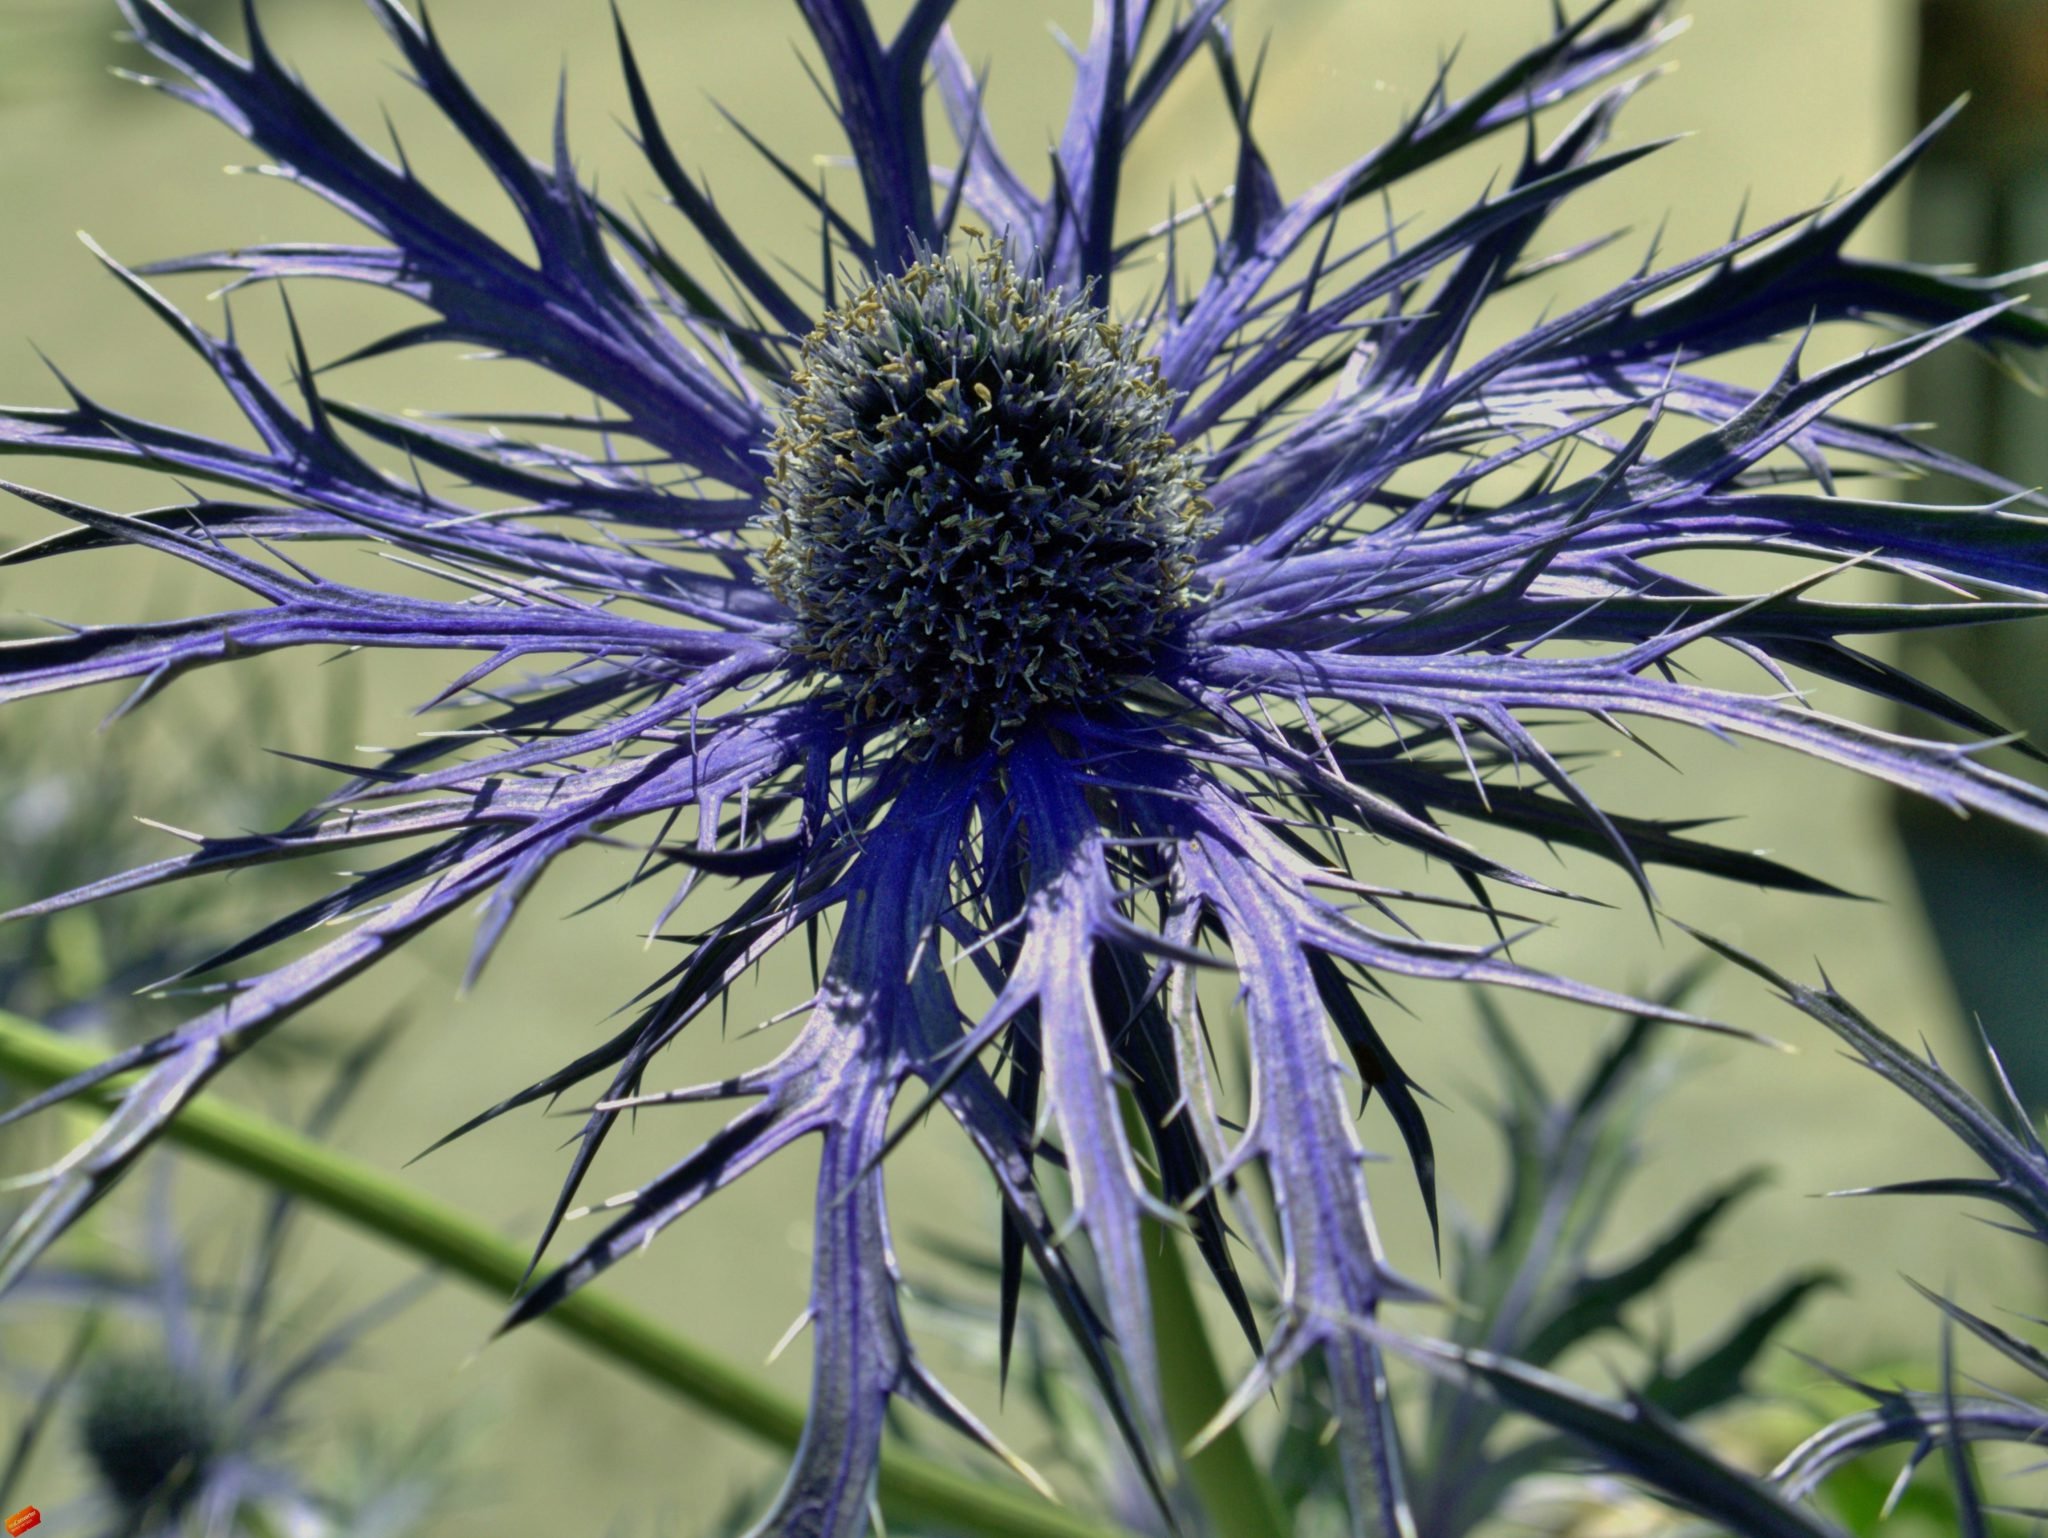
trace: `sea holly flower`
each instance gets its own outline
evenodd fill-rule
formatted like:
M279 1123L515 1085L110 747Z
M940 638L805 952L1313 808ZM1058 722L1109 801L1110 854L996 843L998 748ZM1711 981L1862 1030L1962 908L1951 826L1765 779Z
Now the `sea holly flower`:
M945 0L919 0L887 34L856 0L799 0L851 152L857 208L762 151L819 216L825 252L814 295L744 236L685 170L622 28L624 78L649 172L712 261L692 267L647 223L579 181L565 135L533 161L473 94L429 27L392 0L371 3L421 88L478 155L524 225L518 251L474 226L409 166L354 137L270 51L252 9L240 55L155 0L130 0L130 25L169 73L163 89L226 122L284 175L360 223L366 243L249 245L114 274L208 364L254 430L253 444L210 440L88 396L0 414L0 449L111 460L216 488L137 515L19 490L70 525L12 562L135 544L246 589L248 606L163 624L107 623L0 648L0 697L124 681L138 704L197 667L292 646L459 653L437 698L474 721L354 769L325 802L273 833L200 837L188 852L34 904L30 914L241 866L397 844L394 855L215 959L237 963L320 928L340 933L238 983L220 1005L13 1115L140 1069L117 1114L49 1177L4 1250L10 1278L131 1165L178 1107L285 1020L454 911L479 902L478 967L553 862L581 844L637 844L621 881L662 887L664 926L700 875L738 883L729 909L647 982L624 1029L468 1124L571 1092L595 1096L542 1250L628 1107L745 1101L724 1129L632 1194L515 1312L535 1315L794 1142L818 1143L811 1425L763 1532L858 1533L888 1405L899 1397L986 1437L919 1361L900 1313L884 1189L895 1108L931 1109L961 1126L1001 1194L1006 1298L1031 1264L1063 1311L1166 1507L1176 1504L1144 1271L1148 1224L1184 1225L1262 1352L1237 1407L1304 1362L1326 1382L1355 1524L1389 1534L1410 1526L1382 1359L1381 1304L1411 1293L1379 1250L1364 1182L1354 1079L1387 1102L1433 1205L1433 1156L1419 1097L1367 1004L1396 978L1474 981L1644 1009L1511 955L1501 891L1553 892L1509 862L1517 832L1614 860L1650 895L1653 865L1820 893L1825 880L1594 800L1555 724L1659 722L1803 752L1965 810L2048 831L2048 796L1953 742L1878 731L1808 704L1801 678L1907 705L1986 739L1998 725L1860 649L1865 636L2034 615L2048 591L2048 532L2029 493L1846 413L1851 396L1944 345L2037 346L2048 327L1995 279L1853 257L1848 242L1927 140L1826 208L1663 262L1484 351L1474 321L1562 258L1538 240L1559 203L1652 152L1605 145L1669 19L1664 6L1593 5L1476 89L1438 78L1398 133L1304 190L1283 189L1257 146L1253 90L1215 1L1099 0L1048 167L1031 174L999 144ZM426 315L350 358L450 342L535 364L603 403L591 416L483 421L484 432L350 406L297 340L283 389L234 340L189 321L150 279L197 271L246 285L328 277L392 291ZM650 1087L656 1056L787 939L829 927L830 943L781 1055L715 1085ZM1213 68L1238 159L1230 203L1134 231L1116 222L1123 158L1167 94ZM1403 179L1496 137L1514 159L1498 185L1433 228L1401 223ZM445 580L443 596L361 587L321 570L338 540L377 543ZM1666 559L1708 549L1804 559L1806 580L1721 591ZM1920 508L1854 494L1862 477L1940 469L1983 487L1983 506ZM1256 1317L1223 1210L1254 1163L1275 1200L1236 1224L1279 1299ZM1844 321L1884 323L1894 338L1825 368L1801 366L1810 334ZM1902 597L1849 602L1821 586L1851 563L1905 579ZM1770 342L1786 362L1761 391L1720 378L1717 358ZM1232 1105L1208 1055L1221 1032L1242 1030L1253 1087ZM1431 938L1446 903L1495 922L1498 944ZM1718 650L1756 664L1754 689L1701 680L1689 665ZM1415 854L1456 875L1459 893L1400 886ZM1212 969L1235 978L1240 1015L1199 982ZM932 142L933 93L955 144Z

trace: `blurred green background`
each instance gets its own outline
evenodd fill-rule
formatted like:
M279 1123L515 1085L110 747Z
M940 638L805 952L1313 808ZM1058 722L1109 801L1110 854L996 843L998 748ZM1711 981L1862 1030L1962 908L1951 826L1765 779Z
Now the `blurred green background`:
M41 404L62 398L31 343L89 392L160 421L240 435L211 379L92 261L74 230L130 262L249 241L346 236L341 219L286 184L219 173L249 153L208 119L108 75L109 65L139 66L101 0L0 0L0 398ZM1701 998L1706 1012L1786 1038L1794 1054L1703 1041L1683 1048L1683 1080L1652 1127L1652 1175L1616 1231L1641 1233L1692 1191L1758 1161L1780 1169L1671 1304L1675 1337L1703 1332L1779 1273L1819 1262L1848 1272L1855 1288L1798 1321L1798 1344L1852 1366L1929 1353L1934 1326L1896 1274L2023 1298L2028 1256L1969 1216L1932 1204L1815 1201L1814 1192L1956 1170L1960 1158L1929 1123L1746 979L1718 975ZM1690 135L1586 196L1547 245L1627 227L1606 275L1632 267L1655 231L1669 257L1724 239L1746 198L1752 223L1807 207L1887 160L1916 126L1917 12L1906 0L1706 0L1622 122L1624 143ZM494 1310L450 1287L417 1304L329 1393L333 1425L366 1418L401 1427L455 1412L472 1430L473 1482L446 1533L701 1532L732 1496L774 1473L776 1459L533 1331L485 1347ZM2028 997L1944 964L1921 897L1942 879L1915 881L1884 793L1766 749L1682 741L1674 770L1622 760L1592 771L1597 792L1628 810L1728 814L1727 842L1772 852L1874 901L1826 903L1660 878L1667 908L1803 977L1819 957L1836 983L1900 1036L1922 1035L1949 1063L1970 1061L1958 991L1992 1016ZM100 733L109 698L34 702L0 723L10 797L32 780L65 786L92 837L75 880L120 850L151 856L172 846L128 831L133 814L216 831L274 821L331 777L263 754L274 746L338 759L418 730L407 708L439 680L430 664L381 658L320 670L300 656L251 666L248 697L215 675ZM339 1132L342 1145L387 1169L583 1047L654 964L635 936L648 911L615 905L565 920L618 872L596 855L550 878L480 987L455 997L467 937L456 928L427 938L285 1034L341 1042L400 1008L416 1018ZM1240 38L1273 40L1256 124L1284 188L1293 192L1392 131L1450 47L1471 81L1547 26L1547 0L1262 0L1236 7ZM809 269L817 242L801 208L717 113L728 107L797 164L840 153L829 116L806 80L794 7L734 0L621 0L674 141L760 248ZM607 1284L732 1358L761 1362L804 1304L812 1169L800 1153L705 1208ZM558 76L567 71L573 141L585 173L661 218L656 190L618 124L624 112L604 0L437 0L435 23L478 93L531 149L544 149ZM267 0L273 44L372 143L387 110L419 171L457 206L510 236L491 188L399 76L377 26L348 0ZM1419 1080L1446 1103L1435 1117L1447 1206L1483 1213L1498 1181L1468 998L1412 986L1384 1028ZM1063 111L1068 67L1047 26L1085 33L1086 4L962 0L957 21L971 59L992 61L991 105L1012 157L1029 166ZM308 893L305 876L269 873L110 908L42 959L53 1012L65 977L231 933L232 919ZM532 1232L552 1195L572 1123L526 1114L429 1158L406 1178L520 1237ZM201 585L126 554L0 572L0 625L186 611L210 597ZM1657 931L1611 873L1574 861L1571 878L1614 906L1568 913L1523 959L1620 988L1650 987L1697 954L1676 930ZM913 1139L895 1167L897 1225L909 1277L956 1278L927 1253L926 1236L995 1244L995 1207L958 1139L940 1130ZM1232 144L1212 81L1196 69L1140 145L1125 206L1133 226L1158 216L1168 188L1227 184ZM449 358L331 375L335 394L388 409L582 404L511 368ZM401 318L374 296L300 288L292 295L316 357L335 357ZM297 1267L307 1281L358 1298L404 1275L403 1263L316 1223ZM592 1196L633 1185L705 1131L701 1115L645 1116L600 1164ZM1377 1181L1396 1264L1427 1281L1433 1266L1413 1182L1397 1164ZM41 463L7 472L126 509L176 498L144 478ZM1561 1068L1584 1057L1602 1021L1519 999L1508 1006L1538 1053ZM1472 197L1496 162L1468 156L1405 195L1396 212L1429 224ZM285 376L275 297L238 297L235 323L252 356ZM228 1090L285 1109L307 1094L292 1060L236 1073ZM1985 916L1943 924L2008 961L2023 938L2014 906L1994 901ZM1944 402L1889 391L1859 402L1876 419L1945 414ZM0 862L19 901L30 832L0 816ZM187 1216L247 1212L224 1182L193 1180ZM1872 255L1905 249L1908 210L1896 202L1866 233ZM50 532L29 508L0 504L0 544ZM656 1083L698 1079L718 1044L690 1042ZM766 1371L799 1395L808 1369L801 1343ZM1496 336L1583 277L1489 317ZM216 329L223 306L189 282L175 295ZM169 1026L181 1004L139 1003L135 1028ZM195 7L238 43L231 6ZM1377 1108L1366 1126L1376 1148L1398 1146ZM1032 1429L996 1418L1029 1457ZM95 777L102 756L116 754L128 777ZM1968 868L1949 885L1983 896ZM1775 359L1744 360L1759 382Z

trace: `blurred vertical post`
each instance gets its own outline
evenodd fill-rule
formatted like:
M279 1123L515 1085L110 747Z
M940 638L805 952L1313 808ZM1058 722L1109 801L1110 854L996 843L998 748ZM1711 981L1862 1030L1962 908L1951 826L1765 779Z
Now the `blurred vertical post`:
M1931 148L1913 177L1907 246L1912 260L2002 272L2048 259L2048 0L1920 0L1917 121L1925 122L1962 95L1972 99L1961 117ZM1981 818L1964 821L1922 799L1899 797L1895 814L1912 870L1962 1008L1981 1020L2030 1109L2048 1109L2048 900L2048 858L2035 838ZM2048 399L2023 373L2032 360L1996 360L1956 348L1937 356L1908 379L1909 419L1935 423L1928 440L2033 489L2048 486ZM1968 629L1907 638L1907 663L1921 676L2048 750L2048 620L2005 629ZM1932 477L1908 492L1924 502L1982 502L1981 489ZM2038 780L2043 769L2003 750L1998 766ZM2048 300L2048 274L2033 295Z

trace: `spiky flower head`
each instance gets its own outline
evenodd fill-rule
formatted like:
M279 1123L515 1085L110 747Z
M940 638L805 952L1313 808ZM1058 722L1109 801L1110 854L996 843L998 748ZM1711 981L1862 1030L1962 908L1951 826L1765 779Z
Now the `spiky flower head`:
M100 1483L123 1506L133 1511L153 1510L160 1518L174 1516L204 1484L212 1461L227 1445L230 1428L226 1407L218 1401L213 1385L158 1356L120 1355L95 1364L82 1381L78 1424L80 1445Z
M1011 740L1017 728L1051 710L1110 700L1179 623L1193 570L1203 505L1193 461L1168 429L1175 400L1142 342L1098 309L1019 272L997 244L983 240L965 261L934 254L876 281L826 316L804 342L772 446L767 583L793 614L792 652L836 677L845 709L857 721L900 725L908 738L960 753Z
M1845 411L1854 395L1950 342L2038 347L2048 329L2009 284L1848 255L1847 243L1927 139L1833 205L1633 275L1489 347L1482 322L1499 296L1557 265L1539 237L1560 203L1655 149L1604 149L1640 64L1671 32L1665 6L1600 0L1469 91L1438 78L1396 136L1290 194L1264 158L1220 1L1098 0L1048 174L1036 183L1005 154L943 0L918 0L887 36L859 0L799 0L851 150L858 212L760 146L823 224L822 317L684 170L621 29L625 85L650 173L731 289L579 178L564 128L548 163L527 159L401 0L370 0L421 89L475 151L523 226L508 244L337 121L252 27L243 56L157 0L123 0L137 38L180 79L168 84L369 232L365 244L248 244L116 275L208 365L252 430L233 443L138 418L74 388L68 405L0 411L0 451L82 456L231 488L132 516L21 488L74 527L7 560L133 545L246 591L246 605L160 625L112 621L0 647L0 700L128 680L135 705L196 668L285 648L459 653L437 698L463 725L375 757L286 827L224 836L23 909L37 914L140 887L307 855L360 871L218 959L309 941L164 1035L11 1114L142 1069L104 1129L55 1169L0 1253L3 1283L110 1187L187 1099L286 1020L449 915L481 908L474 970L543 876L571 849L637 843L626 885L662 887L652 927L680 944L621 1030L470 1122L573 1093L595 1101L538 1247L545 1251L621 1118L661 1103L754 1102L609 1209L611 1220L517 1305L531 1318L793 1143L816 1139L812 1422L763 1533L849 1538L865 1529L885 1417L903 1399L987 1439L918 1359L898 1304L884 1161L906 1097L960 1126L1000 1195L1005 1297L1031 1264L1062 1311L1162 1509L1177 1503L1146 1275L1147 1242L1185 1227L1260 1354L1233 1410L1306 1361L1318 1364L1357 1530L1396 1535L1411 1525L1375 1321L1410 1289L1379 1249L1357 1122L1357 1081L1387 1104L1434 1212L1433 1152L1421 1098L1368 1005L1396 979L1477 981L1686 1020L1431 928L1447 908L1508 936L1504 893L1558 894L1511 862L1520 835L1612 860L1653 900L1652 865L1818 894L1824 879L1694 836L1711 807L1672 822L1604 807L1578 778L1560 720L1747 737L2045 832L2048 795L1954 741L1882 732L1809 704L1800 678L1899 703L1986 738L1997 724L1862 649L1883 632L2029 617L2048 599L2044 499ZM190 322L148 278L200 272L248 284L334 278L389 290L429 314L345 359L449 342L538 366L602 408L581 417L482 416L486 431L350 406L293 325L288 393L236 341ZM1198 61L1218 70L1237 162L1232 204L1198 255L1179 221L1119 229L1124 153ZM832 928L820 968L769 1020L802 1022L773 1059L710 1084L650 1088L657 1058L790 937ZM1505 133L1525 147L1500 183L1432 229L1398 223L1405 179ZM1933 470L1982 487L1983 505L1924 510L1857 494L1858 474ZM325 565L346 542L378 544L446 585L363 587ZM1816 330L1878 320L1893 338L1809 373L1801 349ZM1851 562L1911 584L1887 601L1841 601L1820 586ZM744 883L720 918L668 932L704 872ZM1787 362L1761 391L1722 378L1718 360L1768 344ZM1251 1089L1233 1101L1208 1050L1241 1029ZM1771 555L1726 591L1686 555ZM934 164L926 91L940 97L958 152ZM1691 665L1721 649L1756 667L1754 688ZM1005 254L952 248L970 207ZM1247 1257L1273 1279L1264 1319L1238 1271ZM1234 971L1236 990L1204 995L1199 968ZM1240 1202L1250 1165L1274 1200Z

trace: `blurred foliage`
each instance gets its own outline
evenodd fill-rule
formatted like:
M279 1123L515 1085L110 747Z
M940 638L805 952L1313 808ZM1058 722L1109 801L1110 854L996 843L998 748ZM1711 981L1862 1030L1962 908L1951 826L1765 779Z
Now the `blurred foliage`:
M1660 1287L1707 1246L1719 1225L1765 1173L1751 1170L1681 1208L1667 1228L1617 1261L1601 1262L1613 1210L1639 1163L1638 1131L1662 1088L1655 1047L1671 1028L1641 1017L1627 1022L1577 1085L1561 1096L1550 1091L1505 1020L1482 1000L1484 1025L1505 1093L1495 1118L1504 1139L1508 1182L1490 1229L1460 1231L1454 1244L1453 1291L1460 1304L1448 1344L1543 1370L1608 1342L1631 1346L1643 1364L1626 1378L1629 1394L1676 1423L1689 1423L1747 1398L1751 1371L1778 1331L1815 1292L1838 1282L1831 1273L1813 1272L1772 1281L1743 1304L1744 1314L1681 1362L1645 1321ZM1449 1538L1469 1532L1504 1509L1516 1484L1573 1468L1582 1456L1566 1439L1514 1435L1503 1408L1454 1381L1439 1378L1430 1401L1426 1435L1418 1447L1417 1511L1423 1530ZM1677 1005L1697 978L1687 978L1662 998Z
M399 1538L429 1532L458 1485L467 1436L456 1420L402 1413L382 1423L338 1423L317 1397L321 1380L353 1360L367 1339L421 1291L416 1281L326 1324L317 1322L331 1307L285 1284L299 1204L282 1193L265 1198L246 1235L210 1262L200 1258L172 1209L168 1162L146 1193L133 1242L102 1224L72 1237L66 1262L43 1268L0 1305L0 1401L18 1430L0 1474L0 1509L14 1510L45 1483L43 1461L66 1450L55 1432L65 1429L90 1495L64 1514L122 1538ZM340 1064L308 1123L309 1135L325 1134L393 1033L386 1029ZM46 1359L50 1340L70 1341L53 1364Z
M260 673L252 672L210 699L193 699L215 719L169 741L134 722L107 726L88 754L26 715L0 720L0 762L7 766L8 789L0 804L0 927L0 1008L58 1030L100 1036L117 1045L129 1045L163 1029L164 1005L154 1002L164 991L196 982L231 936L240 936L243 909L230 890L210 895L204 928L192 924L190 897L177 885L148 888L111 904L50 908L52 899L174 851L189 834L125 814L124 809L170 806L210 827L270 828L286 823L304 808L306 770L281 755L249 751L252 730L259 744L281 729L287 704ZM350 670L337 667L310 706L324 716L323 738L348 741L357 710ZM316 874L289 870L264 873L265 892L288 899L323 889Z
M1955 129L1939 138L1911 180L1907 253L1918 261L1996 271L2037 262L2048 240L2048 6L2021 0L1920 0L1916 115L1926 121L1961 96L1970 104ZM2048 870L2039 842L1984 820L1967 821L1899 798L1894 811L1915 882L1963 1012L1985 1022L2028 1105L2048 1108L2048 1039L2031 1027L2036 1005L2048 983L2048 909L2040 901ZM2031 361L1959 350L1908 376L1908 416L1928 423L1925 441L2033 489L2048 484L2048 404ZM1908 638L1903 649L1908 667L2040 745L2048 743L2048 619L1994 633L1986 627ZM1936 476L1909 488L1909 495L1931 504L1975 501L1968 488ZM1997 757L2010 772L2041 778L2041 763L2008 750Z

